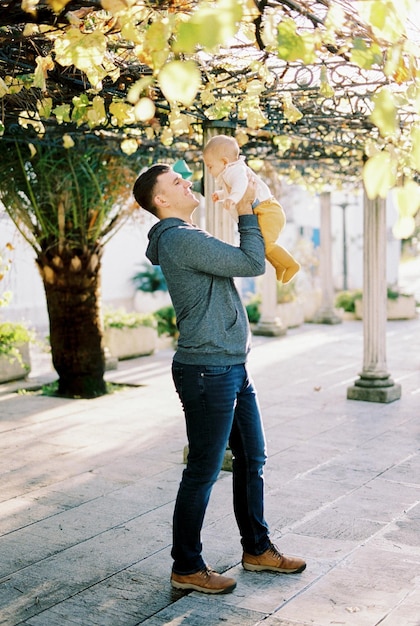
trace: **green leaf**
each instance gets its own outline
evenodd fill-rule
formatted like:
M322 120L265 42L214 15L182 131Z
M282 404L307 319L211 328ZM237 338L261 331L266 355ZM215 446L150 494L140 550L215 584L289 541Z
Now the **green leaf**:
M172 47L173 51L177 53L181 52L192 53L199 47L207 51L212 51L218 46L226 43L228 39L232 37L236 34L238 27L238 23L242 16L242 9L241 4L232 0L219 0L219 2L205 3L201 3L197 11L194 12L189 20L179 22L174 43Z
M383 59L381 50L378 44L374 42L369 48L364 39L358 38L353 39L353 45L351 53L351 62L363 69L369 69L376 65L382 66Z
M315 41L313 35L305 33L301 34L297 33L296 24L292 18L286 18L279 24L277 37L278 49L277 51L279 58L290 62L300 60L307 64L313 63L316 59L315 50Z
M363 180L367 195L371 200L377 197L386 198L389 191L395 184L396 180L396 161L388 151L382 151L369 159L365 164L363 170Z
M62 104L62 105L55 107L52 111L52 112L56 117L58 123L60 124L66 122L70 122L70 105L66 104Z
M201 84L201 75L199 70L194 61L172 61L163 66L159 74L158 79L159 85L164 95L169 102L178 102L186 106L190 106L193 102Z

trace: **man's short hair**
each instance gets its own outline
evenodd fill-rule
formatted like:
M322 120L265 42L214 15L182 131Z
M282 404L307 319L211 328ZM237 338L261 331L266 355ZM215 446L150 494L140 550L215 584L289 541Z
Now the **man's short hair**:
M155 191L157 179L163 173L170 171L170 165L164 164L155 164L140 174L135 183L133 189L133 194L138 204L145 210L146 210L157 217L157 208L154 203Z

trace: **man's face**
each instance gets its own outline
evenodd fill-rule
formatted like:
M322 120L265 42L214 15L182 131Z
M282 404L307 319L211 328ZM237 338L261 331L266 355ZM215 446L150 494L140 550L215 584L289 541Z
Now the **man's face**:
M179 214L191 215L192 211L198 206L199 201L191 190L191 182L185 180L178 174L171 170L160 175L157 180L156 191L155 196L159 196L165 203L165 208L171 212Z

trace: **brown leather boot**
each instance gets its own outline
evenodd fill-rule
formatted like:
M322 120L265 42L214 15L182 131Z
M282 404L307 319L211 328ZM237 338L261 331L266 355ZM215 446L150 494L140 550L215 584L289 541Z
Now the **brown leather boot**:
M209 567L205 567L204 569L189 575L182 575L172 572L171 577L171 583L174 588L186 590L193 590L209 594L216 594L229 593L236 587L236 583L235 579L221 575L214 571Z
M306 564L304 560L297 557L288 557L280 553L275 545L271 544L270 548L260 555L256 556L243 552L242 564L244 568L249 571L263 571L267 570L286 574L295 573L300 573L306 568Z

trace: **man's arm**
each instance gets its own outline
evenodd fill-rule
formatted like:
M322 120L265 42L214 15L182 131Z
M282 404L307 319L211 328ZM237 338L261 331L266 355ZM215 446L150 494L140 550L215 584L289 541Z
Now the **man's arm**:
M254 202L256 194L256 183L255 179L248 180L248 185L244 194L236 205L236 209L239 215L248 215L253 214L252 203Z

